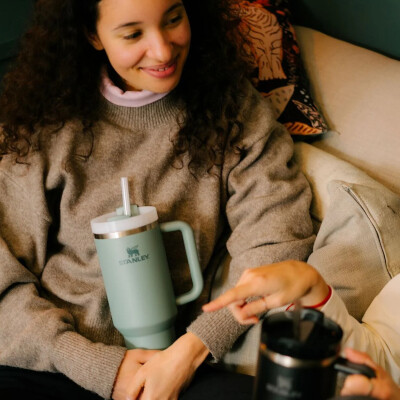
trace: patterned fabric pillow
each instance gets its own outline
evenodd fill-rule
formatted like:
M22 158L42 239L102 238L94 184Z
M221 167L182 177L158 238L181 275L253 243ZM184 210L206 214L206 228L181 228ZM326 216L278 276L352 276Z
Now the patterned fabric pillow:
M327 129L327 125L312 99L308 89L308 82L302 64L294 29L290 22L290 14L287 4L287 0L231 0L240 20L239 30L247 42L243 48L243 55L251 68L251 81L261 94L270 99L278 121L284 124L293 135L314 136L324 133Z

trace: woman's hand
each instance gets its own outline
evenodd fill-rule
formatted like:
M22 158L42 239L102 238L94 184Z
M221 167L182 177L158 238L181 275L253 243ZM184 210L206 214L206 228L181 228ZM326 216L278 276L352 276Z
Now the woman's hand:
M127 351L123 360L121 364L116 378L112 395L112 399L117 400L127 400L127 392L130 385L134 377L140 368L156 354L160 352L159 350L150 350L134 349Z
M123 397L112 397L116 400L134 400L138 399L143 400L177 400L180 392L188 386L192 379L196 370L208 355L209 351L198 337L191 333L186 333L177 340L167 349L155 354L144 364L134 372L124 390Z
M242 324L251 324L259 322L256 315L273 308L279 307L295 301L300 300L303 306L311 306L319 303L329 294L329 287L318 272L310 265L303 262L291 260L287 261L250 269L245 271L234 288L229 290L211 302L202 307L205 312L215 311L223 307L228 306L235 318ZM245 300L251 297L258 297L249 303Z
M388 373L381 367L374 363L370 357L365 353L360 352L350 349L346 349L345 352L348 359L352 362L364 364L374 369L376 373L376 378L370 379L362 375L351 375L347 377L341 392L341 396L358 395L369 395L380 400L400 400L400 389L394 382Z

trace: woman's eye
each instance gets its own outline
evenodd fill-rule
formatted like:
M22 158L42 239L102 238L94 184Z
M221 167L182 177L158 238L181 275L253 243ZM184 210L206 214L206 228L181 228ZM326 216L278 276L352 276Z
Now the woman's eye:
M129 40L136 39L140 37L142 33L140 32L142 31L137 31L132 33L128 35L126 35L125 34L124 39Z
M172 25L176 24L180 21L182 20L183 16L180 14L178 14L173 16L169 18L168 17L167 23L168 25Z

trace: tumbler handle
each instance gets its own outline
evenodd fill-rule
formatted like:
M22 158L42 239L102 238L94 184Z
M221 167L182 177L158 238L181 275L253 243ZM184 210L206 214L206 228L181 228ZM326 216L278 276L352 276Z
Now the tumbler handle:
M351 362L345 358L341 357L338 357L334 364L334 367L337 371L342 372L346 374L361 374L371 379L376 377L375 371L371 368L364 364L360 364Z
M196 246L193 231L188 223L181 221L171 221L169 222L161 223L160 228L162 232L181 231L183 239L193 285L192 289L188 292L176 298L176 304L181 305L185 304L198 298L203 290L203 277L198 258Z

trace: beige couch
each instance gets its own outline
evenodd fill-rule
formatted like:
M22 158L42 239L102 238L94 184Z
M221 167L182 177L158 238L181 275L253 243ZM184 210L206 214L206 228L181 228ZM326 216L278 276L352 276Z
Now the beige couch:
M329 132L311 144L300 142L295 143L295 153L298 163L311 184L313 195L311 211L317 234L314 250L308 261L322 272L324 277L343 297L349 310L359 320L373 298L390 278L400 271L400 62L364 48L334 38L308 28L297 26L296 31L305 67L310 81L311 91L330 128ZM258 324L241 338L224 360L225 367L249 374L255 374L260 328ZM225 277L229 272L228 258L213 289L213 297L224 290Z

